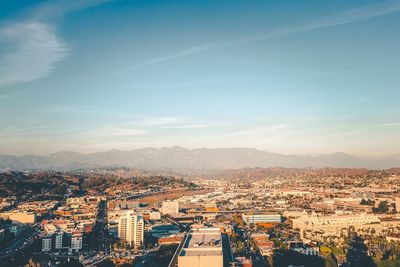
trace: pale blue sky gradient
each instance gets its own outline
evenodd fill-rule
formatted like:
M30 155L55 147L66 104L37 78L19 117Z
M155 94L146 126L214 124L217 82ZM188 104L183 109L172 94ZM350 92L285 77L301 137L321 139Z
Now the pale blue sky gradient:
M296 154L343 152L361 155L375 155L400 154L400 63L400 1L237 1L149 1L139 0L17 1L8 0L0 2L0 154L44 154L65 150L92 152L115 148L126 150L150 146L158 147L178 145L188 147L252 147L267 151Z

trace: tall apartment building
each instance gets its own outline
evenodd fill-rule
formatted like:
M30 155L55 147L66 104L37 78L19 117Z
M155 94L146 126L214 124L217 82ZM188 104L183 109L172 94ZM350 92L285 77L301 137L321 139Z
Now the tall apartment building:
M42 252L50 252L52 249L52 245L53 239L52 234L49 234L47 235L42 238Z
M179 202L177 201L164 201L160 210L161 214L165 215L168 214L175 214L179 213Z
M80 232L75 232L77 233L72 233L71 240L71 251L74 252L79 252L83 247L83 234Z
M118 236L121 240L125 241L131 245L135 249L141 249L144 241L144 222L143 217L139 214L133 213L132 211L128 211L125 216L119 217L118 230Z
M64 236L63 232L59 232L57 233L56 233L55 237L55 241L54 243L55 249L62 249L63 245L63 236Z
M49 252L54 250L58 250L62 249L64 245L65 237L64 233L62 231L58 231L56 232L50 233L43 237L42 240L42 251L45 252Z

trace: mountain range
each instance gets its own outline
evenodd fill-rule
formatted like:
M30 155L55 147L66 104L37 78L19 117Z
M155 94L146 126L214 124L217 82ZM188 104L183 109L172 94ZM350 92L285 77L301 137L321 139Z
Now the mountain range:
M196 169L200 170L223 169L231 169L261 167L265 168L270 167L277 166L289 168L321 168L325 167L342 168L353 168L386 169L400 166L400 155L395 155L384 157L360 157L354 156L344 153L322 154L314 155L291 155L267 152L251 148L209 148L188 149L181 147L167 147L163 148L146 148L124 151L114 149L109 151L87 154L65 151L42 156L34 155L13 156L11 155L0 155L0 169L5 170L57 169L62 169L66 170L88 168L115 167L125 167L143 169Z

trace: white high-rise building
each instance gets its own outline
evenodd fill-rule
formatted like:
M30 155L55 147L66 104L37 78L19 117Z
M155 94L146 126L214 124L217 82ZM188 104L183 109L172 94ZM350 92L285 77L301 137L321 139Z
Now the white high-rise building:
M48 235L43 237L42 240L42 252L48 252L52 250L52 236L53 235L49 234Z
M73 233L71 239L71 249L73 252L77 252L81 250L83 246L83 237L82 233L78 232L77 233Z
M56 234L55 237L55 249L62 249L63 245L63 232L60 232Z
M165 215L168 214L175 214L179 213L179 202L177 201L164 201L160 210L161 214Z
M121 240L125 241L131 245L135 249L141 249L144 241L144 224L143 217L139 214L133 213L132 211L128 211L125 216L119 217L118 230L118 236Z

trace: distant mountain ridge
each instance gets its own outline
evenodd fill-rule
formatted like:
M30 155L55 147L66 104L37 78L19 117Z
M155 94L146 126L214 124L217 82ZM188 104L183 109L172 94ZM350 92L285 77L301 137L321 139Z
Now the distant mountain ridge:
M146 169L197 169L201 170L214 169L234 169L260 167L264 168L276 166L288 168L321 168L325 167L342 168L355 168L384 169L400 167L400 156L396 155L378 158L353 156L345 153L339 153L316 155L289 155L276 153L272 153L251 148L208 148L188 149L181 147L166 147L164 148L146 148L124 151L114 149L109 151L87 154L65 151L43 156L33 155L14 156L8 155L0 155L0 169L24 170L29 169L72 169L106 167L124 167Z

